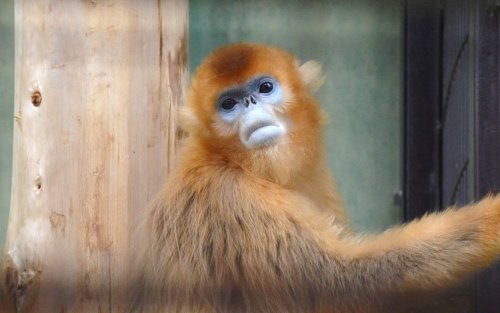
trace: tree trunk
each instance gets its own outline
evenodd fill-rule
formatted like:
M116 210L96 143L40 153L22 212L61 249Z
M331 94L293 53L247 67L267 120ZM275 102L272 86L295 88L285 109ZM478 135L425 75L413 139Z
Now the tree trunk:
M108 1L16 0L16 61L13 183L9 223L1 283L5 283L10 302L21 312L119 312L123 307L121 301L126 284L127 263L134 239L129 235L136 217L160 188L167 174L177 141L176 108L182 101L187 83L187 0L143 1L132 0Z

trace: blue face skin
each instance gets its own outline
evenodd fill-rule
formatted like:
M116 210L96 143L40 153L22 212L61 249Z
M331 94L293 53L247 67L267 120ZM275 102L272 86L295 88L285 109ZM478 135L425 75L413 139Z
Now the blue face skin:
M261 148L274 145L286 132L285 125L276 113L276 110L283 105L283 94L282 89L278 81L274 78L270 76L260 76L250 80L242 86L235 87L222 93L218 99L217 104L217 109L222 120L226 123L232 125L238 124L240 141L249 149Z

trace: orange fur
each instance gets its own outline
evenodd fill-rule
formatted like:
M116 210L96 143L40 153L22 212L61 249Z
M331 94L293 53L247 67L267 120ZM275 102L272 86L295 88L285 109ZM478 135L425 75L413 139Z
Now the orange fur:
M500 197L490 197L474 205L430 215L406 225L372 236L356 236L351 234L346 216L326 166L322 135L323 112L311 93L315 88L308 84L315 79L300 70L294 57L278 48L244 43L221 48L208 57L194 76L187 103L183 111L186 129L190 134L179 157L179 163L158 198L151 206L139 232L147 234L149 243L141 247L129 312L396 312L395 302L410 293L430 291L445 287L492 262L500 252ZM283 86L285 103L280 113L289 120L290 127L287 134L274 146L251 150L244 148L233 130L218 124L215 102L221 91L263 74L275 76Z

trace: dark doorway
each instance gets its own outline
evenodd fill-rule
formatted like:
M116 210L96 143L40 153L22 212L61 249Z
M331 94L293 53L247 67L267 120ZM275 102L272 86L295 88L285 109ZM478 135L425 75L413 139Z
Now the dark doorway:
M500 104L499 100L500 74L499 54L500 50L500 0L457 0L451 1L407 0L405 10L405 52L404 175L404 214L406 221L433 210L440 210L454 204L464 204L479 199L488 193L500 191ZM467 295L468 307L462 312L477 313L500 313L500 264L478 275L470 285L469 291L461 293Z

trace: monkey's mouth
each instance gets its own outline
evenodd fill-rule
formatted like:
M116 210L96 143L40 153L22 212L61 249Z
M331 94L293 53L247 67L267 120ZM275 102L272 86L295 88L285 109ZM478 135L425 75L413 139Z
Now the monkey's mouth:
M262 121L251 125L244 130L242 138L243 143L249 148L255 148L272 145L277 142L275 141L284 134L284 127L274 122L268 121Z

